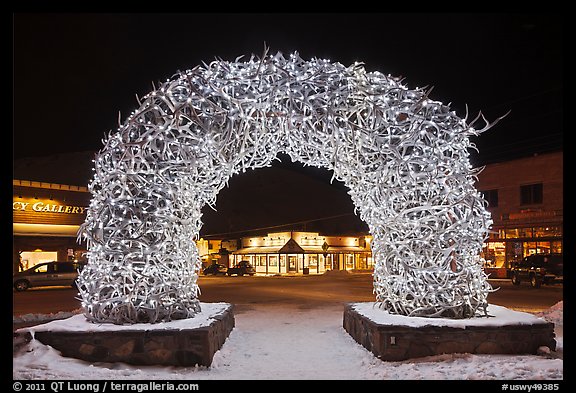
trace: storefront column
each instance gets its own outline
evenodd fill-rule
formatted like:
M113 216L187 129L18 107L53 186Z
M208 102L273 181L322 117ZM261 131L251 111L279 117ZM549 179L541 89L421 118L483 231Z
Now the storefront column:
M13 274L21 270L20 269L19 267L20 265L20 255L19 250L16 244L16 242L14 239L13 244Z

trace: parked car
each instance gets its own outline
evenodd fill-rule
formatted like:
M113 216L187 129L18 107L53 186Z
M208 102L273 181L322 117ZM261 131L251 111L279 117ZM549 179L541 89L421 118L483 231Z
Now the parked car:
M16 291L24 291L31 287L48 286L75 286L79 271L84 267L86 263L82 262L52 261L38 264L24 271L13 274L13 286Z
M511 280L514 285L519 285L523 281L529 281L532 287L538 288L543 284L551 284L559 282L563 282L563 258L562 254L534 254L524 258L523 260L513 266L510 270Z
M234 274L236 274L240 276L247 274L251 276L253 276L256 272L255 268L248 262L246 261L241 261L233 267L229 268L228 267L227 274L230 276Z
M228 268L224 265L216 263L214 263L204 269L203 272L204 275L226 275Z

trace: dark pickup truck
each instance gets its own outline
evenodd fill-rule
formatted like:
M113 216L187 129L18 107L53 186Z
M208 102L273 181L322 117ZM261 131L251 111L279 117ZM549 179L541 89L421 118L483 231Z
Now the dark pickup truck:
M242 261L232 267L228 268L227 273L230 276L234 274L237 274L238 276L242 276L246 274L252 276L256 273L256 272L255 268L248 262L246 261Z
M520 285L521 281L526 281L530 282L531 286L538 289L543 284L550 284L563 282L563 258L562 254L534 254L524 258L524 259L513 265L510 271L511 280L514 285Z

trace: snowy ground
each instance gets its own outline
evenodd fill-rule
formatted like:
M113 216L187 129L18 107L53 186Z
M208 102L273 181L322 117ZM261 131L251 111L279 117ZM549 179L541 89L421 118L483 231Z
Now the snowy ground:
M15 354L13 360L13 379L20 379L131 380L234 380L240 379L263 380L287 379L358 380L529 380L563 380L563 375L563 301L536 316L555 322L558 346L557 351L547 355L483 355L461 354L440 355L400 362L383 362L353 340L342 327L343 307L307 308L256 305L253 309L235 313L236 325L224 345L215 355L211 368L193 367L186 368L168 367L134 366L123 364L90 363L60 356L57 351L36 341L23 350ZM31 321L54 316L24 315L14 322Z

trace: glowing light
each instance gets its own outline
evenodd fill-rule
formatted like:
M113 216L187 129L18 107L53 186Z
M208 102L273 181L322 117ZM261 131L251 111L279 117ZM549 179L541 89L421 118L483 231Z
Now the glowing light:
M233 62L220 60L175 75L142 99L140 108L103 141L105 147L96 155L94 176L89 187L93 197L85 221L78 234L87 240L89 262L79 276L79 290L86 319L96 322L133 323L188 318L200 310L197 281L201 261L194 241L199 237L203 205L215 206L216 196L234 174L270 165L281 151L296 161L333 170L334 177L347 185L357 213L367 223L373 236L371 246L375 262L374 290L378 304L389 312L412 316L472 317L487 306L488 285L479 254L492 222L484 201L473 185L476 173L470 166L467 149L474 147L468 138L492 126L487 121L483 130L478 131L440 102L433 101L423 89L410 90L397 79L377 72L366 72L360 62L348 67L322 59L304 60L295 52L287 59L280 53L273 56Z

